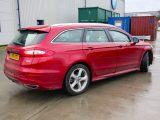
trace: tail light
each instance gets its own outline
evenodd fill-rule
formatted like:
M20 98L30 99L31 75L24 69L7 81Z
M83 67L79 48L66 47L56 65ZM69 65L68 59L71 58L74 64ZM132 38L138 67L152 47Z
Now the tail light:
M53 51L41 49L40 48L36 48L32 50L25 50L22 55L25 56L41 56L42 57L49 56L53 55Z
M26 56L27 55L43 55L47 52L46 51L38 50L29 50L24 52Z

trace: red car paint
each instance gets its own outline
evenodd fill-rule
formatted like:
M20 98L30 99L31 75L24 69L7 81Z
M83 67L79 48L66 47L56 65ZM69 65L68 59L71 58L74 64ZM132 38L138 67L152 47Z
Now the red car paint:
M92 77L92 81L96 81L113 76L132 71L139 70L142 58L145 52L148 51L153 52L150 44L142 42L135 44L132 42L127 43L123 42L109 42L105 44L103 43L87 43L83 42L79 43L50 43L58 35L65 30L81 28L85 29L90 28L97 28L106 29L112 28L117 29L126 34L131 38L132 36L120 29L110 25L102 24L69 24L67 25L63 24L61 25L32 27L23 29L24 30L39 31L48 32L47 36L40 43L30 46L26 46L8 45L7 49L7 53L4 66L4 72L7 77L13 81L23 85L27 87L32 88L44 90L53 89L59 89L63 87L63 83L65 76L67 72L74 64L81 63L86 65L90 70ZM10 53L17 53L20 55L20 59L18 61L10 59L9 56ZM30 55L26 53L33 50L45 51L45 53L40 55Z

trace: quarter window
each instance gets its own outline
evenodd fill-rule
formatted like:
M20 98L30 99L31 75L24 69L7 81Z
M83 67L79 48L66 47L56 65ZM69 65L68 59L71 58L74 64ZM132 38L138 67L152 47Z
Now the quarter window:
M107 36L106 35L105 31L103 30L88 30L86 34L86 42L89 43L94 43L95 42L99 43L108 42L109 41Z
M128 36L120 32L116 31L109 31L109 32L112 37L115 43L116 42L130 42L130 40Z
M67 31L61 34L56 38L54 42L58 42L69 43L77 43L81 42L81 41L83 30L70 30L68 31Z

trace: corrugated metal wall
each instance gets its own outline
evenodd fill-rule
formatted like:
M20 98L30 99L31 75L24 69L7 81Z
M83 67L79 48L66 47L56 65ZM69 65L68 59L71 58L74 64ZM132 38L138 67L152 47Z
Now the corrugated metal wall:
M21 27L25 27L38 25L37 24L37 20L44 20L44 23L49 25L57 23L61 23L78 22L78 8L84 7L85 5L85 0L19 0L20 2L20 9L21 23ZM0 0L0 20L2 32L0 32L0 45L6 44L10 42L15 34L18 28L18 24L17 5L17 0ZM97 6L105 9L112 10L111 5L111 0L87 0L87 7L95 7ZM121 13L121 15L123 15L125 11L125 4L124 0L118 0L117 9L113 12Z
M78 22L78 8L84 7L85 5L85 0L45 0L20 0L20 7L21 15L22 27L37 25L36 22L38 19L42 20L40 19L44 20L45 24L49 24L62 23L74 22ZM93 7L97 6L105 9L112 10L111 5L111 0L100 0L102 1L96 0L87 0L87 7ZM125 7L124 0L118 0L117 9L114 11L120 13L123 17L125 9Z
M152 41L155 40L156 40L157 32L157 23L156 16L138 16L140 17L136 16L138 17L131 17L131 34L135 36L150 36Z
M39 19L42 20L40 19L44 20L44 23L49 25L51 24L58 23L77 22L78 20L78 8L80 7L84 7L84 1L82 0L46 0L20 0L21 19L22 23L22 27L24 27L36 25L36 21Z
M16 10L15 1L13 0L0 0L0 25L1 29L0 34L0 45L8 44L8 43L14 36L17 30Z

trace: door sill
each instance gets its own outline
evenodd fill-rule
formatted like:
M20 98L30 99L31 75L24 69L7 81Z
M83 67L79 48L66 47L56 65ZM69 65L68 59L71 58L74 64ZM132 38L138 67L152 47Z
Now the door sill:
M141 69L137 68L133 68L133 69L126 70L118 72L112 73L107 75L99 76L101 77L96 77L91 81L97 81L108 78L120 75L131 72L135 71L139 71Z

